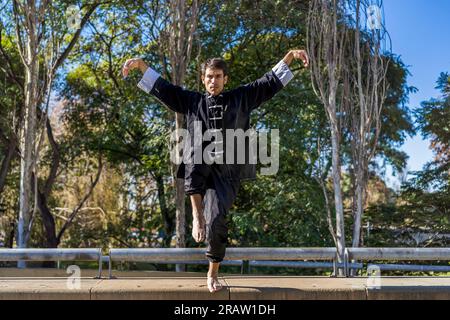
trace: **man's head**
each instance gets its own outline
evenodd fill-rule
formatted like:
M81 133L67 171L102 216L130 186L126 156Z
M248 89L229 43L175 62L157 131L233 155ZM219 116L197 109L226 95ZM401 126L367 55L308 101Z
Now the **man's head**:
M201 78L207 92L214 96L218 95L223 91L224 87L228 80L228 69L226 63L222 59L218 58L207 59L209 60L202 64L201 72L202 72Z

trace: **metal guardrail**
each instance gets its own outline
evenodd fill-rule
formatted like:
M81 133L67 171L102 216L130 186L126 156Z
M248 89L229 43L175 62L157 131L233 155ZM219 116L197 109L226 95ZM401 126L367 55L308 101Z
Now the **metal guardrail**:
M226 258L224 262L230 260L241 260L245 261L252 260L327 260L336 261L336 248L228 248L226 252ZM147 262L160 262L171 263L183 261L186 262L200 260L205 260L205 248L146 248L144 249L110 249L109 254L110 258L109 271L110 278L112 278L112 265L114 261ZM336 271L337 263L333 263L334 272Z
M347 248L348 252L349 259L362 260L414 260L418 261L423 260L450 260L450 248Z
M37 249L34 248L20 249L13 248L15 249L0 249L0 261L97 261L99 266L97 278L101 278L102 272L102 250L99 248L89 249L85 248L71 249L61 249L57 248Z
M417 261L437 261L441 260L446 261L450 261L450 248L346 248L346 255L348 260L363 260L368 261L372 260ZM448 272L450 271L450 266L431 266L409 265L404 265L392 264L388 265L378 264L371 264L367 267L376 267L381 270L398 271L425 271ZM348 274L348 268L345 273Z
M422 272L450 272L450 265L447 266L443 265L423 265L401 264L367 264L367 271L371 270L390 271L399 271ZM280 261L249 261L249 267L276 267L299 268L306 269L304 268L317 269L333 269L333 263L321 262L314 262ZM364 263L349 263L348 266L349 269L360 270L364 269ZM337 268L342 268L346 265L342 264L337 264Z
M344 263L337 263L337 255L336 248L228 248L226 258L223 262L224 265L232 265L244 267L259 267L263 266L274 267L321 268L332 268L335 276L338 269L343 269L345 277L349 275L349 269L363 269L363 264L357 261L389 260L402 261L450 261L450 248L346 248ZM98 248L94 249L57 249L0 249L0 261L97 261L99 266L97 279L102 277L102 262L109 262L109 277L112 278L112 263L118 261L189 264L209 264L205 257L205 248L181 248L109 249L109 256L102 256L102 250ZM383 270L425 271L450 272L450 266L443 266L380 264L372 263L367 267L376 267ZM306 260L327 261L332 262L311 262ZM355 259L355 263L349 263Z
M207 265L209 264L209 261L205 259L201 260L195 260L189 261L183 260L163 261L151 261L151 263L156 264L182 264ZM244 261L240 260L225 260L221 262L221 265L234 266L242 266L242 265Z
M336 275L338 269L343 269L345 277L349 275L350 269L363 269L363 264L358 262L350 263L351 260L364 261L378 260L413 261L436 261L441 260L450 261L450 248L346 248L343 263L337 263L337 255L336 248L228 248L225 262L229 260L241 260L251 267L271 266L276 267L321 268L333 268L333 274ZM201 248L150 248L146 249L110 249L109 274L112 278L112 261L156 262L161 263L196 263L205 259L205 250ZM372 264L368 266L380 266L380 270L394 270L417 271L437 271L443 272L450 271L450 266L429 266L407 265L380 265ZM308 262L304 260L329 260L333 263Z
M381 271L400 271L423 272L450 272L450 266L439 265L414 265L394 264L369 264L367 267L368 270L374 270L375 267Z
M296 261L257 261L251 260L253 261L249 261L249 267L275 267L298 268L322 269L330 269L334 268L334 263L322 262L318 262ZM349 269L362 269L364 264L360 263L354 263L348 265ZM346 264L341 264L337 263L337 268L344 268Z

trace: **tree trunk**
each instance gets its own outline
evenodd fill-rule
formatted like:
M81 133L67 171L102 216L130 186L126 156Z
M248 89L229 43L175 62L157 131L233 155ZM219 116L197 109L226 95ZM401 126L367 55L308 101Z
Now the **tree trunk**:
M174 175L176 190L176 248L186 248L186 224L185 201L184 184L184 180L176 178L177 169L175 170ZM176 113L176 130L182 129L184 121L184 115ZM185 272L185 265L176 264L176 272ZM178 166L173 166L177 168L178 170Z
M165 235L164 236L163 243L164 247L169 248L171 243L173 228L173 221L167 206L165 195L163 177L157 174L156 179L158 194L158 198L160 206L161 214L163 219L164 227L164 231Z
M171 25L170 23L169 47L172 70L172 80L174 84L180 86L183 84L193 45L194 35L197 27L199 10L198 1L194 0L188 4L185 0L177 0L170 3ZM176 177L178 166L173 164L175 185L176 191L176 234L177 232L176 245L177 248L186 248L186 225L184 181ZM184 128L184 115L176 113L175 118L175 129L178 130ZM185 271L185 265L176 264L176 272Z
M36 122L36 105L38 93L38 85L39 63L37 57L37 40L35 34L35 27L34 23L29 23L29 38L27 42L26 57L28 64L26 67L25 88L25 105L24 124L21 135L20 148L22 154L21 161L20 186L20 195L19 199L20 205L19 211L18 236L17 243L19 248L26 248L28 245L29 235L31 230L32 202L33 197L32 188L33 183L32 178L34 166L35 156ZM22 261L19 261L18 267L23 268L27 265ZM31 11L31 15L30 20L35 20L35 12Z
M46 243L46 248L57 248L59 244L56 234L56 228L55 221L47 205L46 200L47 202L45 195L38 191L37 192L38 199L37 203L39 212L40 212L45 231Z
M338 263L344 263L345 241L345 235L344 218L343 205L341 185L341 172L339 152L339 140L337 131L332 127L331 131L332 153L332 166L333 184L335 204L336 216L336 236L338 259ZM341 276L345 275L342 269L339 269L338 275Z
M357 181L361 179L362 178L358 177L356 178L357 182L355 199L356 201L356 206L354 214L353 239L352 247L359 247L360 245L361 233L361 222L364 209L364 191L363 189L364 183L360 181Z
M45 244L46 248L58 248L59 242L56 236L56 228L55 221L47 205L46 201L46 197L37 189L37 208L40 213L44 227L45 233L46 242ZM42 268L55 268L57 264L53 261L47 261L42 263Z
M14 222L12 222L10 228L11 226L9 237L7 238L5 242L5 246L9 248L13 248L14 243L15 233L16 227Z

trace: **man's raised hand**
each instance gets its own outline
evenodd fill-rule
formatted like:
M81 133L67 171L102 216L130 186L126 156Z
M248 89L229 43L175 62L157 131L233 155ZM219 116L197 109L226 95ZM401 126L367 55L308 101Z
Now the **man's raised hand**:
M300 60L302 61L305 68L309 66L309 58L307 53L305 50L293 49L295 50L290 50L283 59L284 62L289 66L292 62L294 60Z
M306 51L304 50L292 50L292 52L294 59L302 61L305 68L307 68L309 65L309 57Z
M140 69L142 73L145 73L148 67L146 63L140 58L131 58L133 59L128 59L124 64L122 70L122 74L125 79L128 75L129 71L133 70L134 69Z

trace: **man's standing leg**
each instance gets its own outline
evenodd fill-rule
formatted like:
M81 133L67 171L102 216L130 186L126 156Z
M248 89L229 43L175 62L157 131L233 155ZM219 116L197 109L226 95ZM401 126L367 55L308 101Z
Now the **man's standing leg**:
M226 213L223 206L220 202L217 192L215 188L208 188L205 195L204 202L204 213L206 221L206 237L207 245L206 256L209 261L209 268L207 276L207 284L210 292L215 292L223 288L218 280L218 272L220 264L224 257L227 243L228 229L226 223Z
M233 203L236 197L239 186L239 181L231 181L215 166L207 182L207 188L204 200L204 215L206 219L206 238L208 245L206 255L209 261L208 279L207 283L211 293L219 290L223 287L218 280L218 273L220 262L224 259L228 237L227 214Z
M192 236L196 242L201 242L205 241L206 233L206 221L204 217L202 199L202 194L195 194L190 196L192 206L193 220ZM219 291L222 287L218 279L218 275L219 263L215 263L210 261L209 264L209 268L207 276L207 283L208 289L212 292Z

